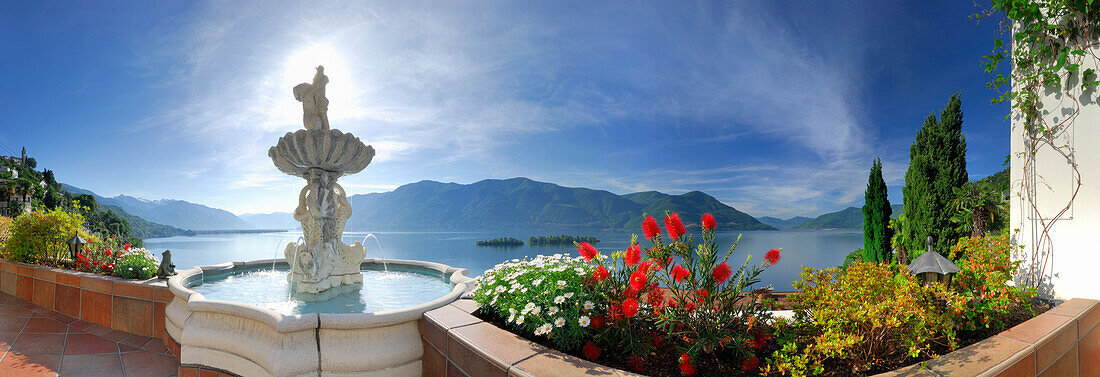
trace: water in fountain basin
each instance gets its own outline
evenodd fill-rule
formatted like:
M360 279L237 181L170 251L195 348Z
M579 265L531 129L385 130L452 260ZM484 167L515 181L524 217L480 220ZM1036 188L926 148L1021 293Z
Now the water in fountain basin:
M257 270L219 277L207 278L202 284L191 288L204 295L207 299L245 303L265 308L287 315L310 313L366 313L398 309L417 305L431 301L448 294L453 286L437 277L415 272L373 270L368 268L363 270L363 283L321 302L307 302L291 295L291 286L286 279L288 270Z
M367 238L374 238L378 247L381 258L385 271L389 272L388 271L388 266L386 263L386 258L380 241L377 236L372 233L368 233L361 242L361 244L365 244Z

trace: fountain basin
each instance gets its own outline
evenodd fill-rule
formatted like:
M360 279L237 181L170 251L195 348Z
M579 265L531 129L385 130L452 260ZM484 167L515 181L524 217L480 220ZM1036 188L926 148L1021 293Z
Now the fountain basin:
M197 267L184 271L169 279L168 286L174 296L166 311L165 331L181 345L180 364L210 367L245 376L419 376L422 372L423 349L419 331L419 322L424 312L444 306L458 299L467 289L471 279L465 276L466 270L425 261L387 260L389 269L435 277L452 287L448 292L437 298L408 307L369 312L348 313L304 312L297 314L283 314L271 309L249 304L211 299L193 289L201 285L207 279L213 280L273 266L287 268L285 260L260 260ZM382 269L380 260L367 259L360 266L366 270Z

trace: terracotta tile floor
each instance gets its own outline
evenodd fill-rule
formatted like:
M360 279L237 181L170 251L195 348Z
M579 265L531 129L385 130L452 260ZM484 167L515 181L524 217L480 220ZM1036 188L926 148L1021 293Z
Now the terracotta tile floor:
M176 375L180 363L169 352L161 340L110 329L43 308L29 302L0 292L0 376L10 377L29 376L80 376L163 377Z

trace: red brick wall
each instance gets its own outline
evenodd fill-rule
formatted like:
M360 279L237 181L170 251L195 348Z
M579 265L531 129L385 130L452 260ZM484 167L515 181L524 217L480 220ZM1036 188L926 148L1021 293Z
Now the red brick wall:
M107 276L24 264L0 260L0 290L47 308L81 319L115 329L157 338L166 338L164 326L166 304L173 298L164 280L152 279L143 281L123 279Z

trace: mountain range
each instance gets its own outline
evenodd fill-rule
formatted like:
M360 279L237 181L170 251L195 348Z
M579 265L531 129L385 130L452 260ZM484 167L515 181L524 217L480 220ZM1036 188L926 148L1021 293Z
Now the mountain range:
M227 211L185 201L168 199L154 200L147 200L124 195L109 197L100 196L91 191L82 189L71 185L63 184L64 189L73 194L88 194L93 195L99 204L121 208L126 213L154 223L168 225L179 229L200 230L245 229L255 229L253 225L243 220L232 213Z
M763 217L757 217L758 220L763 223L779 229L791 229L811 219L808 217L798 216L787 219L782 219L775 217L765 216Z
M491 179L469 184L444 183L432 181L423 181L401 186L391 192L356 195L349 198L354 211L346 226L350 230L473 230L498 229L543 229L547 230L586 229L616 230L639 229L643 213L661 218L666 210L677 212L687 226L696 226L703 213L708 212L715 216L720 230L769 230L774 229L702 192L696 191L678 195L650 192L619 195L607 191L584 188L571 188L524 178Z
M354 209L345 229L357 231L413 231L417 230L448 231L511 229L542 230L638 230L644 213L661 219L665 211L677 212L688 228L698 227L698 220L704 212L714 214L720 230L829 229L861 229L863 220L861 207L851 207L812 218L800 216L784 219L773 217L755 218L719 201L706 193L696 191L675 195L652 191L618 195L607 191L569 187L523 178L489 179L469 184L445 183L427 180L403 185L390 192L353 195L347 199ZM129 220L139 237L152 237L179 234L194 230L295 229L300 225L289 212L251 213L237 216L227 211L179 200L148 200L122 195L108 198L70 185L63 185L70 193L94 195L103 208L114 210ZM982 180L1005 180L1007 169ZM894 218L904 210L902 204L893 204Z

